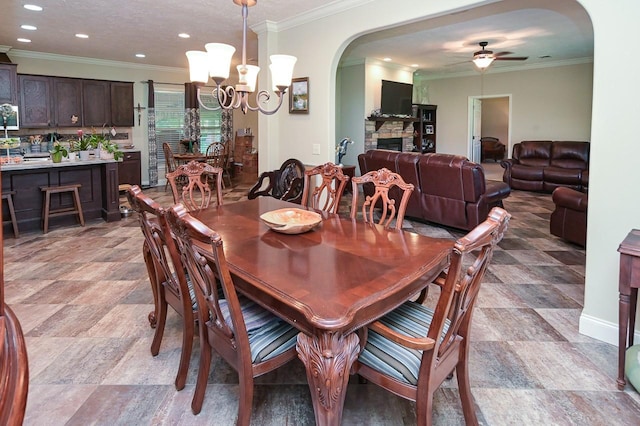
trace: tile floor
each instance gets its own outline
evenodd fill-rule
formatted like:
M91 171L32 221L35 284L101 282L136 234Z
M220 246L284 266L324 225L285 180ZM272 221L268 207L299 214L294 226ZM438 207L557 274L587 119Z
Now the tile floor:
M197 370L198 344L196 339L187 388L177 393L173 384L180 351L180 323L176 313L170 312L160 354L153 358L149 351L153 333L146 316L152 309L152 297L141 252L142 236L134 215L112 224L92 220L84 227L53 227L48 234L26 233L16 240L8 236L5 240L5 278L6 300L18 315L27 339L30 373L30 385L25 425L234 425L237 407L237 376L222 360L215 358L202 411L197 417L189 411ZM549 235L547 222L553 206L549 195L514 191L504 204L514 217L486 275L474 317L470 362L470 380L481 425L640 425L640 397L629 385L623 392L616 389L617 347L578 334L578 319L582 309L585 251ZM297 361L257 380L251 422L258 425L310 425L315 423L303 366ZM415 423L414 405L353 377L346 394L343 425L407 425ZM435 395L435 425L464 425L455 380L450 380ZM410 231L439 237L458 238L461 232L411 221L406 225ZM161 187L144 190L164 205L171 202L170 194ZM244 198L247 186L225 190L225 203Z

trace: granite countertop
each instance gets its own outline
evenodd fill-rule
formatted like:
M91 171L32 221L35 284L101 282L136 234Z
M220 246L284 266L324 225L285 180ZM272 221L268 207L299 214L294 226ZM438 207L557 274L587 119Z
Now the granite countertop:
M64 160L59 163L53 163L50 159L46 160L30 161L24 161L17 163L1 164L0 169L4 171L10 171L31 170L49 168L70 167L88 165L111 163L116 161L112 159L107 160L103 159L96 159L92 157L88 160L84 161L77 159L74 161Z

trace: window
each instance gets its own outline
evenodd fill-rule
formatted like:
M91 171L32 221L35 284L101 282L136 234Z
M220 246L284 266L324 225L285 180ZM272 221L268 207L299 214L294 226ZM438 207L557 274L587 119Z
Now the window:
M215 111L210 111L201 107L200 110L200 129L201 135L200 146L200 150L202 153L206 153L207 147L212 143L221 141L221 135L222 109ZM208 107L215 107L219 106L216 98L212 96L210 90L201 90L201 99Z
M160 147L164 142L168 142L174 152L178 152L178 145L183 134L185 109L184 104L184 88L179 86L166 86L158 85L154 88L156 121L156 139ZM157 149L158 164L165 165L164 153L162 149Z

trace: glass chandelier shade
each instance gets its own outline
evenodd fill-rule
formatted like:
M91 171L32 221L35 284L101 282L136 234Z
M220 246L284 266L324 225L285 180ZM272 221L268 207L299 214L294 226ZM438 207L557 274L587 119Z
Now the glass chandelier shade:
M283 102L283 97L292 81L293 71L297 58L289 55L270 55L270 67L273 89L278 98L278 104L274 110L267 110L261 106L259 102L267 102L271 95L266 91L259 91L256 96L256 105L252 107L249 103L248 94L255 92L256 88L257 77L260 70L258 66L246 64L246 39L248 7L256 4L255 0L235 0L233 2L242 6L243 28L242 63L237 66L238 76L238 84L234 87L230 86L222 87L222 82L228 79L233 55L236 49L230 45L219 43L209 43L205 45L206 52L200 51L191 51L185 52L189 62L190 81L198 84L197 95L200 106L206 109L220 109L205 106L200 97L200 86L206 84L211 76L216 85L211 94L218 99L221 109L240 109L245 113L250 110L257 111L270 115L276 112L281 106Z
M474 57L473 62L476 66L478 68L482 70L483 70L489 67L494 60L496 58L491 54L479 54Z

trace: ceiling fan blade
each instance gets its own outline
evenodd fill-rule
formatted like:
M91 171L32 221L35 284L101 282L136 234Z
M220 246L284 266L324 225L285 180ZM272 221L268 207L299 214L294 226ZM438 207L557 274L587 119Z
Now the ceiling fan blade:
M498 52L493 55L497 57L498 57L506 55L510 55L514 53L513 52L505 51L501 52Z
M506 60L521 61L526 60L529 58L527 57L496 57L495 60Z

